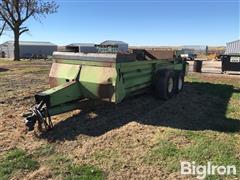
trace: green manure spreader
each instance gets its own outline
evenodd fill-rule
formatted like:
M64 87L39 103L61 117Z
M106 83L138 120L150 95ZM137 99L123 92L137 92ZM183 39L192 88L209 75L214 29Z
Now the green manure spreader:
M142 51L141 54L131 53L94 53L54 52L53 57L53 63L50 71L49 78L50 89L35 95L35 99L36 103L29 112L25 114L26 119L25 121L26 125L30 131L34 129L36 122L47 130L52 128L51 116L74 110L79 108L79 102L84 99L98 99L115 103L119 103L128 97L148 91L152 92L156 98L165 99L165 100L171 98L175 93L179 93L183 88L184 78L187 67L186 63L180 59L173 59L159 60L147 57Z

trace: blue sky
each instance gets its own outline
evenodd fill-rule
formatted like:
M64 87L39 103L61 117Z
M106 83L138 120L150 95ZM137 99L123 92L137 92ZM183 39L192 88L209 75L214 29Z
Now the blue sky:
M56 0L60 6L58 13L46 17L48 18L41 18L41 22L31 19L28 22L30 32L22 36L20 40L41 41L49 41L61 45L77 42L89 42L98 43L107 39L116 40L121 40L127 42L131 45L223 45L227 42L240 39L240 17L239 19L240 0L161 0L108 0ZM1 37L1 42L12 39L12 35Z

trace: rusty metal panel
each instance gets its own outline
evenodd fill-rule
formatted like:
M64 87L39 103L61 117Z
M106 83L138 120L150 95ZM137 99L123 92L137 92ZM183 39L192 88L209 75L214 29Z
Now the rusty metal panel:
M77 77L81 67L81 65L62 64L60 63L53 63L50 71L49 78L49 83L51 88L71 81L76 80Z
M116 82L117 75L116 68L110 67L105 67L89 66L85 65L87 66L82 66L81 71L79 78L79 80L83 88L82 87L82 92L86 98L97 98L113 102L115 102L115 93L114 93Z
M146 51L155 57L160 60L163 59L172 59L174 54L175 53L171 50L157 49L147 49Z

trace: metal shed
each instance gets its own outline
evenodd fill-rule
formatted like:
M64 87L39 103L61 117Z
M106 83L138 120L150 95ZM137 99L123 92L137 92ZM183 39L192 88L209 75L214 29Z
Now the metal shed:
M57 45L54 44L49 42L45 42L29 41L21 41L19 42L20 48L20 58L47 58L47 56L52 55L53 51L56 51L57 49ZM14 41L8 41L0 45L0 50L2 59L3 58L14 58Z
M98 46L101 47L101 50L104 51L104 46L105 48L105 49L108 53L110 51L115 52L119 52L126 53L128 50L128 44L122 41L108 40L107 40L103 42Z
M225 54L230 55L240 55L240 40L235 40L237 41L234 41L227 43L226 51Z
M65 51L76 52L91 53L95 53L97 52L97 48L96 48L94 43L74 43L67 45L65 49L67 50Z

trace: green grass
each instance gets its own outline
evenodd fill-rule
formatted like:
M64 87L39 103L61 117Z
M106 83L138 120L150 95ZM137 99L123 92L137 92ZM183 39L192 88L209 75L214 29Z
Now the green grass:
M51 170L54 177L56 176L57 177L61 177L61 178L66 176L69 170L69 168L72 164L72 161L66 156L61 155L57 154L52 155L54 156L49 157L47 161L47 165Z
M54 145L46 144L48 145L44 145L35 150L34 155L38 157L47 156L49 156L55 153L55 147Z
M76 164L68 157L58 153L55 150L55 146L49 144L40 147L34 151L32 155L27 154L26 152L20 149L15 149L11 150L0 156L0 180L6 180L16 176L13 175L18 172L22 174L24 173L28 173L37 169L41 166L45 166L51 171L51 175L55 178L64 179L73 179L88 180L93 179L100 180L105 179L105 175L103 171L98 168L91 165L80 165Z
M154 165L159 166L162 168L164 168L168 171L172 171L171 172L178 170L179 163L178 162L181 153L180 151L175 144L171 142L166 140L162 140L157 143L145 158L145 162L150 165Z
M105 179L103 172L97 168L92 166L84 165L80 166L78 165L74 165L69 167L69 175L68 175L63 179L70 180L76 179L83 180L101 180Z
M181 131L177 130L172 132L167 133L163 138L159 139L155 146L153 147L151 151L147 153L145 159L145 163L150 165L159 166L171 172L175 172L180 171L180 162L183 161L195 162L200 165L206 165L208 161L215 165L235 165L238 173L240 170L240 160L236 157L237 151L235 144L235 137L232 135L226 136L219 133L210 132L206 133L202 132L186 131ZM179 146L177 139L185 139L186 142L190 142L192 143L187 143L183 146ZM209 176L208 179L217 179L221 177L217 176ZM240 174L235 178L240 177Z
M60 155L56 155L56 153L54 156L50 157L49 161L48 159L48 164L50 168L53 173L54 177L62 179L68 179L68 180L72 179L89 180L93 179L100 180L105 179L104 172L99 169L99 168L89 165L78 165L72 162L68 157Z
M222 108L224 104L220 104L225 100L228 100L225 113L226 118L230 118L238 120L240 120L240 84L238 80L237 79L225 78L219 78L215 79L212 76L212 80L205 77L204 76L202 77L198 74L192 74L191 76L187 76L186 79L187 82L195 83L195 91L200 94L203 95L209 96L209 98L215 97L219 103L219 105L215 107L217 108L215 109ZM198 83L200 84L196 84L196 82ZM204 82L204 87L203 85Z
M39 166L38 162L37 161L32 159L33 158L24 151L19 149L14 149L1 156L0 169L0 179L8 179L16 172L22 170L28 171L32 171L38 168Z

